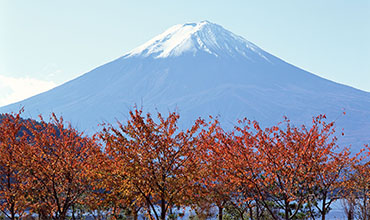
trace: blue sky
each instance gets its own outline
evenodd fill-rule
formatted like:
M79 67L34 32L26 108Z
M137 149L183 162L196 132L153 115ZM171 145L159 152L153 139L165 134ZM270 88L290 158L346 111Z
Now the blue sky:
M288 62L325 78L370 92L370 0L312 0L308 1L286 0L255 1L241 0L222 1L218 0L176 0L138 1L110 0L103 1L71 0L57 1L37 0L0 0L0 106L16 101L46 90L76 77L96 67L119 57L175 24L205 20L216 23L256 44L263 49Z

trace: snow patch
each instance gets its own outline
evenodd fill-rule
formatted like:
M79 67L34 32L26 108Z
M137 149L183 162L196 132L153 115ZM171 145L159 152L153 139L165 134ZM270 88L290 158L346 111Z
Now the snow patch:
M198 23L193 23L179 24L172 27L140 46L127 53L124 57L137 57L137 56L158 58L175 57L187 53L195 55L197 52L202 51L207 53L216 57L222 56L237 57L244 57L248 59L252 57L260 58L269 61L267 57L263 55L263 51L255 45L241 37L236 35L225 29L221 26L207 21L203 21Z

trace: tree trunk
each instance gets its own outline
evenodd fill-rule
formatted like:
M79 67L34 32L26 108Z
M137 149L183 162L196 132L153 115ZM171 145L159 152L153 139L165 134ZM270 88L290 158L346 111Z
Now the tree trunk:
M289 211L287 207L285 207L285 219L288 220L289 220Z
M219 211L218 216L218 220L222 220L223 218L223 207L219 206L218 207Z
M354 214L352 209L351 208L348 212L348 220L354 220L354 215L353 217Z
M326 193L324 193L324 195L322 203L321 216L322 216L321 220L325 220L326 218Z
M285 219L288 220L289 220L289 203L286 199L285 201Z
M72 220L76 220L75 215L75 207L76 206L72 205Z
M256 219L259 220L260 220L260 205L256 200Z
M244 220L244 214L245 212L248 213L248 210L244 208L240 208L240 210L237 206L236 209L238 210L240 217L241 220ZM251 220L253 220L252 218Z
M250 218L252 220L254 220L253 213L253 209L252 205L249 206Z
M160 219L163 220L167 219L166 218L166 209L165 204L166 206L165 201L162 197L161 206L161 215Z
M11 218L9 219L14 220L16 219L15 214L15 213L14 209L15 211L14 207L15 205L13 201L11 203L10 213L11 211L11 217L10 215Z

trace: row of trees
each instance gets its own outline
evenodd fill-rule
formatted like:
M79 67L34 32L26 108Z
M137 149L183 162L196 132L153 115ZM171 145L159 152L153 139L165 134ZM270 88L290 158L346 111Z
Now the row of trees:
M130 119L125 123L118 126L104 125L102 131L91 137L87 137L53 114L49 122L40 117L40 122L24 120L17 114L6 114L1 118L0 131L0 209L9 219L16 219L37 216L41 219L81 219L86 213L99 219L108 218L117 219L125 217L136 219L140 216L145 218L161 220L180 217L187 213L195 213L197 218L203 219L211 216L213 209L218 208L218 219L325 219L334 201L341 200L349 219L370 219L370 178L369 147L365 146L359 154L351 156L347 148L338 148L334 134L334 123L327 123L323 115L313 118L311 127L294 127L287 118L282 124L263 129L255 122L244 120L240 121L233 131L224 131L216 119L206 120L199 119L187 130L178 129L179 115L174 112L165 117L158 113L157 118L137 110L130 112Z

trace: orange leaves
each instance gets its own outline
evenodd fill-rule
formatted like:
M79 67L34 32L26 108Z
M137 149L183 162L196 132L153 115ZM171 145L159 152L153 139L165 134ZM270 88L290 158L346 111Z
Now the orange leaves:
M129 209L137 216L139 209L148 216L158 219L165 219L168 212L174 207L189 207L202 206L206 209L216 205L222 210L228 204L243 210L266 210L271 218L295 219L301 210L303 205L314 204L321 200L322 207L315 207L322 215L326 215L333 200L340 198L345 191L354 191L369 187L369 165L370 149L368 145L355 158L351 158L347 147L339 151L334 134L334 124L326 122L324 114L313 118L311 126L294 127L287 118L276 126L263 128L256 121L240 120L234 131L225 131L216 119L211 118L209 122L199 118L190 129L180 130L178 126L179 116L176 112L169 113L166 117L159 113L154 117L137 109L129 113L130 117L126 123L119 123L117 127L106 125L101 132L90 138L85 136L53 114L49 122L23 121L17 113L1 118L0 136L0 208L11 216L21 215L26 208L33 212L39 213L40 217L60 219L65 218L72 205L80 204L93 210L101 209L117 218L121 209ZM96 141L97 137L104 143L105 148L103 153ZM260 219L266 216L252 216ZM282 213L276 214L278 208Z
M27 182L31 184L28 189L33 201L30 205L34 211L40 212L41 210L51 217L58 219L64 219L70 207L74 204L79 202L83 195L89 188L91 178L90 173L94 171L100 162L95 160L100 157L100 148L92 139L85 137L80 133L69 125L66 126L62 118L58 118L53 114L51 118L51 122L47 123L41 118L40 124L33 121L27 122L27 129L30 134L28 142L28 151L23 155L22 174L27 178Z
M303 205L308 201L309 193L317 194L311 190L313 186L318 187L326 192L339 192L341 178L340 174L350 162L348 151L337 152L336 138L329 138L334 133L333 124L324 122L325 115L321 115L313 119L312 127L308 129L304 126L299 128L291 125L288 119L279 126L274 126L263 130L257 122L251 122L245 119L240 122L242 126L236 127L234 133L226 133L216 124L207 131L202 131L199 148L202 159L207 166L206 171L207 190L214 190L218 193L222 192L229 196L228 200L233 200L232 192L238 191L250 200L255 200L255 204L262 204L274 216L273 208L268 200L274 200L274 205L285 211L285 219L293 219ZM216 187L222 187L230 191L221 191ZM220 200L226 198L219 193ZM297 207L292 212L291 207Z
M199 126L199 121L189 130L185 132L179 131L177 126L179 115L173 112L166 118L159 113L156 115L159 121L157 124L149 113L144 117L141 110L130 111L130 118L125 125L121 125L119 130L111 126L103 131L100 136L106 144L106 148L107 156L112 160L112 164L119 164L119 166L112 167L112 172L121 173L122 178L119 183L124 183L129 189L126 194L121 196L133 199L127 202L128 207L134 205L146 208L148 212L152 212L157 219L164 219L169 208L174 205L181 205L188 201L189 193L189 189L196 178L197 172L197 167L194 160L195 152L195 134ZM117 187L111 187L112 193L116 192ZM156 207L158 204L160 213Z
M13 219L17 216L22 216L27 206L27 198L24 192L25 188L24 185L26 182L21 173L20 161L22 161L27 137L24 127L24 121L20 117L22 110L17 114L5 114L0 117L0 210L7 215L8 218Z
M356 156L356 160L353 160L352 166L350 172L346 173L347 180L346 178L342 186L346 189L345 200L350 203L358 210L357 217L360 219L366 219L368 216L370 205L370 171L369 173L370 167L370 149L368 145L365 145L362 151Z

